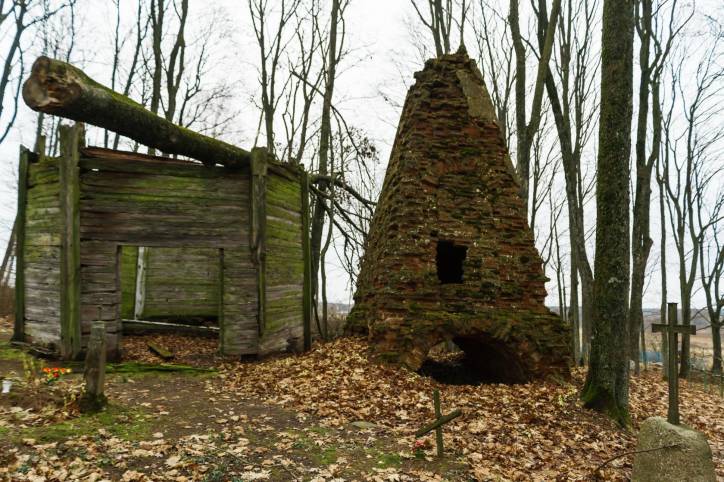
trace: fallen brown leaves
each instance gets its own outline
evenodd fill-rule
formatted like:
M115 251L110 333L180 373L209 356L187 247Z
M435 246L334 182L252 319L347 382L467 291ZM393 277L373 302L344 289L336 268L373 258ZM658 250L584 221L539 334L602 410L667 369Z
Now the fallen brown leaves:
M248 397L256 397L291 409L316 415L330 426L338 427L358 419L382 425L412 448L414 442L412 433L433 418L431 393L434 388L440 389L444 412L460 407L464 415L445 427L445 441L449 454L464 457L471 467L471 475L480 480L585 480L594 476L593 472L600 463L617 453L634 449L635 434L618 429L608 418L581 407L577 396L585 372L578 370L570 383L537 382L523 385L500 385L460 386L444 385L403 369L376 365L366 359L366 343L359 339L343 339L320 345L308 354L256 363L229 365L224 373L226 389ZM708 435L720 477L724 475L724 426L721 419L724 399L682 382L682 419ZM660 371L652 370L631 381L631 409L634 428L646 417L666 413L666 386L660 379ZM627 480L633 459L627 457L614 461L599 475L608 480Z
M31 434L4 446L0 435L0 480L114 480L131 481L252 480L370 481L511 480L625 480L631 472L631 455L614 460L599 474L592 474L596 467L614 455L634 449L635 433L620 430L606 418L581 407L577 397L585 371L577 370L569 383L537 382L524 385L446 385L402 369L370 363L366 357L367 345L362 339L343 339L317 346L310 353L250 363L226 363L216 376L194 377L175 374L136 377L109 375L108 395L119 412L103 415L104 427L93 433L69 430L83 419L64 415L67 425L57 424L57 412L30 404L30 394L0 406L0 432ZM681 419L708 435L720 478L724 476L724 423L721 417L724 402L715 386L709 394L701 385L681 381ZM458 407L464 415L444 427L446 456L441 462L433 457L433 449L427 447L424 460L413 458L414 431L433 419L432 390L440 389L444 414ZM648 416L666 414L666 387L657 368L631 379L630 403L634 429ZM199 345L180 336L177 341L156 338L191 359ZM52 444L40 439L45 429L67 430L68 435L56 437ZM46 390L76 390L70 379ZM149 361L155 361L141 338L137 344ZM42 425L41 431L17 430Z
M165 361L149 350L149 342L172 352L174 356L172 360L173 363L207 367L222 361L218 354L218 339L195 336L187 336L172 334L152 334L154 335L128 336L123 336L123 361L134 361L146 363L157 363Z

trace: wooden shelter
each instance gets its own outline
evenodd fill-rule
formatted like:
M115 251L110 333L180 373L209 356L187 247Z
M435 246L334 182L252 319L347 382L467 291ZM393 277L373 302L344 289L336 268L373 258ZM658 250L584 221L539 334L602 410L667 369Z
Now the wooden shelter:
M469 361L490 380L517 382L551 374L567 374L569 361L568 332L561 319L544 306L546 280L519 192L519 184L489 96L476 64L463 52L428 61L407 95L377 208L371 226L351 314L347 322L353 330L368 332L373 350L379 358L419 369L433 346L451 340L466 352Z
M83 124L61 127L61 156L50 157L22 149L19 164L16 277L16 319L14 339L50 349L64 359L77 359L85 349L93 320L105 320L109 359L119 359L121 349L123 293L121 275L124 257L136 247L147 247L160 253L181 249L188 256L200 253L216 279L211 288L218 317L220 352L225 355L260 355L309 347L311 304L308 229L308 176L301 168L277 163L262 149L246 151L171 124L95 82L70 65L40 57L23 89L25 102L34 109L116 130L166 152L196 157L203 163L84 146Z

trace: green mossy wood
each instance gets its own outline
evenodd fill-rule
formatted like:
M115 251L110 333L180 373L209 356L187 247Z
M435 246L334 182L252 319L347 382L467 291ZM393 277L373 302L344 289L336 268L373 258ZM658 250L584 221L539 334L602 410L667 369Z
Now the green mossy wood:
M306 224L306 175L297 167L279 164L259 149L255 164L249 152L173 125L145 110L142 106L94 82L72 65L41 57L24 85L24 100L34 109L98 125L165 152L186 155L206 164L97 148L83 148L80 127L65 128L63 155L59 158L47 158L29 153L24 157L27 176L21 177L19 226L24 226L25 242L20 243L19 297L21 329L15 330L29 343L47 348L66 359L76 358L87 346L92 321L105 321L107 356L111 361L121 357L122 318L134 311L137 246L151 249L144 306L150 316L197 316L215 312L219 319L220 351L227 355L259 355L302 348L310 310Z
M79 405L81 412L86 413L98 412L104 408L107 404L107 398L104 392L106 365L106 336L105 323L102 321L93 321L85 359L84 372L85 387L79 401Z
M349 317L352 330L368 331L376 357L419 369L432 346L449 339L469 354L476 367L498 381L519 382L550 374L567 375L569 363L568 331L559 317L545 307L545 276L519 193L519 185L483 79L474 62L464 52L428 61L407 96L381 194L371 226L355 296L355 305Z
M33 65L31 74L24 84L22 93L25 103L34 110L67 118L80 122L84 122L108 129L169 154L179 154L197 159L207 164L220 163L229 167L237 167L250 164L250 155L248 151L179 126L160 117L134 101L96 82L79 69L67 63L43 56L38 58Z
M218 318L220 298L219 271L219 249L207 248L152 247L147 249L146 280L145 299L140 319L172 321L179 320L212 320ZM134 319L138 246L122 246L121 257L121 317L126 320Z
M25 342L25 250L27 199L28 173L30 152L25 148L21 146L18 167L18 179L17 212L15 227L16 245L16 255L15 266L16 270L15 291L15 311L14 328L12 341Z
M60 204L61 223L60 282L61 296L60 300L61 356L65 359L76 359L81 354L81 315L80 311L81 283L80 273L81 269L80 250L80 188L79 151L84 140L84 130L82 124L77 124L72 127L60 125L60 139L62 155L59 162Z

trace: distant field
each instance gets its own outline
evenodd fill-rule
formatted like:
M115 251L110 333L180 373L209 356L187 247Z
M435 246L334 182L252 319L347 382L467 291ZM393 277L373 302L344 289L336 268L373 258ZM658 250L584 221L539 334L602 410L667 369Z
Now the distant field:
M696 368L706 370L711 368L713 356L713 346L711 329L707 319L698 318L694 323L697 327L697 334L690 337L691 354L692 362ZM661 351L661 334L651 332L651 323L659 323L658 314L655 320L645 319L646 335L646 351Z

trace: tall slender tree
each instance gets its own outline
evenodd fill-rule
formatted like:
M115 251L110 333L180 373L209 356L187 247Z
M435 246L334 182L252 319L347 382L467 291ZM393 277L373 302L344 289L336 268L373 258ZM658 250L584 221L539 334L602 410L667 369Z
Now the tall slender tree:
M579 353L575 353L577 359L584 362L588 360L590 349L593 291L593 271L586 249L587 241L584 218L584 205L589 189L585 186L582 171L582 160L584 149L592 136L595 117L595 89L594 82L597 66L592 59L595 55L592 50L594 17L600 4L595 0L588 0L576 5L569 0L561 11L558 41L558 55L553 58L554 69L550 67L544 82L556 126L563 167L567 202L571 255L570 278L570 321L574 325L573 334L578 338L579 328L582 334ZM539 0L537 12L539 25L538 34L539 45L542 49L545 41L544 33L547 28L546 5L544 0ZM580 278L582 318L579 315L579 303L578 290Z
M530 117L527 121L527 109L526 92L528 87L526 81L526 52L525 43L520 30L519 7L519 0L510 0L508 17L515 55L516 74L515 84L516 152L516 165L521 187L521 194L527 209L529 194L529 186L531 151L533 140L540 127L542 111L543 90L548 73L549 61L552 55L556 29L561 9L561 0L553 0L550 17L544 25L539 22L539 29L543 40L534 83L532 104L530 108Z
M668 6L668 19L664 22L668 27L668 33L659 27L659 17L664 15L662 3L654 0L638 0L636 6L636 29L639 40L639 67L640 71L638 97L638 111L636 127L635 162L635 191L632 226L632 260L629 320L629 358L635 362L636 373L639 372L639 334L643 335L643 295L646 278L646 266L653 241L650 236L651 184L652 173L660 152L662 132L662 115L660 89L662 73L675 39L691 18L694 10L687 16L681 16L676 0ZM648 130L649 121L651 125L651 136ZM677 23L677 17L684 18Z
M629 424L628 399L628 359L627 355L629 271L630 265L629 210L629 194L632 110L634 16L633 0L604 0L603 5L600 120L599 125L598 180L596 190L597 212L593 332L590 361L586 381L581 395L586 407L605 412L621 425Z

